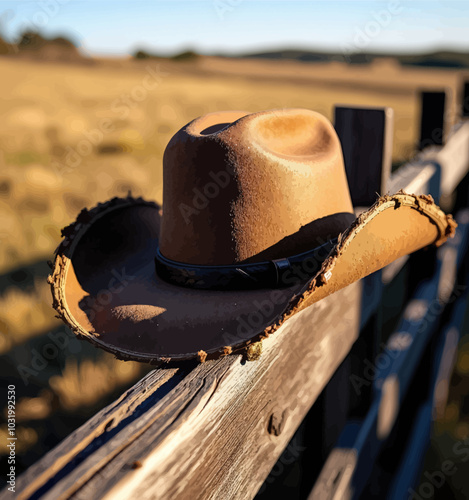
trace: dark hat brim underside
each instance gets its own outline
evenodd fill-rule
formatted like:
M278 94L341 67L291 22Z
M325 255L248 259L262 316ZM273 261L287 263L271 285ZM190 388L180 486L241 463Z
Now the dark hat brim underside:
M161 208L154 203L132 198L115 198L88 211L84 209L74 223L63 231L65 237L57 252L52 274L49 279L55 308L66 324L79 336L123 359L156 362L221 356L244 349L250 344L271 334L297 312L351 283L383 267L401 256L433 243L440 244L454 233L455 223L434 204L430 197L409 195L401 192L395 195L382 197L368 210L359 216L343 234L316 276L311 279L302 279L289 288L233 291L215 291L190 289L167 283L157 276L154 263L161 220Z

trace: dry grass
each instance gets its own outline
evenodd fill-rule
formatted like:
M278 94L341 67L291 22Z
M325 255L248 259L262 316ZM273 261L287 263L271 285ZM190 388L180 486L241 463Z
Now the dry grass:
M17 287L12 286L2 295L0 295L0 354L6 353L12 347L34 336L39 335L59 324L58 320L55 317L55 313L51 307L51 297L49 284L42 280L36 280L35 287L30 290L23 290Z
M61 407L68 411L72 411L82 407L96 405L103 398L117 387L123 386L136 379L142 372L142 364L135 362L122 362L105 353L98 361L86 360L80 363L74 358L68 358L62 375L52 377L49 381L50 386L59 397Z
M371 66L348 66L339 63L319 64L250 60L235 60L206 57L193 62L177 63L165 60L130 61L103 61L90 65L81 65L0 58L0 95L9 96L0 106L0 275L14 268L40 260L50 259L60 240L60 229L74 220L80 210L117 195L135 194L162 202L162 155L167 142L180 127L195 117L208 112L225 109L242 109L253 111L272 108L305 107L319 111L332 119L334 104L389 106L395 110L394 161L402 161L412 156L417 138L419 112L417 88L450 86L455 97L460 75L457 71L403 68L391 62L379 61ZM46 285L42 281L32 290L11 289L0 297L0 352L36 333L55 326Z
M6 59L0 60L0 93L10 97L1 104L0 141L0 216L0 272L19 264L50 256L60 239L59 228L71 222L83 206L90 206L111 196L127 194L129 188L135 194L162 201L162 154L169 139L180 127L198 115L222 109L243 109L253 111L272 108L303 107L314 109L331 118L335 103L387 106L394 107L396 118L394 160L401 161L412 156L417 138L418 108L416 88L446 85L456 90L459 74L455 71L401 69L390 64L351 68L339 64L317 65L288 62L219 60L215 58L202 58L196 63L180 63L155 61L116 63L105 62L91 66L44 63Z
M389 106L395 110L394 161L399 162L412 157L417 138L419 114L418 89L450 87L455 98L460 76L456 71L443 70L403 69L391 63L379 62L371 67L347 67L338 63L313 65L294 62L225 60L214 58L200 58L195 62L179 63L168 61L103 61L88 65L68 64L0 58L0 95L7 97L0 102L0 278L15 269L50 259L60 240L60 229L74 220L80 210L117 195L124 196L131 190L134 195L162 202L162 157L165 146L175 132L193 118L212 111L234 109L251 111L289 107L303 107L317 110L332 119L334 104ZM125 387L142 374L143 366L121 362L104 353L95 360L69 359L60 373L49 380L50 389L59 399L62 409L73 413L76 409L105 403L107 397L119 387ZM0 353L8 353L13 346L56 326L48 286L42 277L35 280L32 287L11 286L0 293ZM37 410L45 419L53 411L50 400L38 390L34 397L22 398L19 409L27 416ZM23 451L39 444L38 433L27 423L19 429Z

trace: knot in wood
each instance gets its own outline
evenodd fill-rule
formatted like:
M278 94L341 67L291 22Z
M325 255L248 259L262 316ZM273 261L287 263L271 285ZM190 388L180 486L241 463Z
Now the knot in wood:
M283 431L287 417L287 409L282 412L278 409L275 409L272 413L269 418L268 427L268 433L277 436L279 436L282 431Z

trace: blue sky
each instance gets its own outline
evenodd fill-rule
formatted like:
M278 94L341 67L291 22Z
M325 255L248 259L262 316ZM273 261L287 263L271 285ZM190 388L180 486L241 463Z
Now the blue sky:
M419 52L441 48L450 48L469 51L469 0L390 0L386 1L376 0L360 1L350 0L256 1L244 0L172 1L66 0L0 1L0 29L4 36L12 41L25 28L38 30L49 36L65 35L71 37L84 51L93 55L125 55L141 48L165 54L171 54L190 48L205 53L235 53L288 47L325 50L354 50L397 52Z

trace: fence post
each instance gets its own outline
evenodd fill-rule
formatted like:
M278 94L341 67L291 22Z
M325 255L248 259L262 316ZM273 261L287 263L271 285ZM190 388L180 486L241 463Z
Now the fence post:
M465 81L463 84L462 102L462 106L461 110L463 119L464 118L469 118L469 81Z
M445 121L446 92L442 91L434 92L422 91L420 95L421 105L421 118L420 129L419 150L422 150L431 145L444 145Z
M376 201L378 194L383 194L388 191L392 160L394 115L392 108L336 106L335 111L335 127L341 141L348 181L354 207L369 207ZM360 331L360 336L350 353L352 373L363 374L366 370L366 361L373 360L378 353L381 337L379 306L383 290L381 270L363 279ZM368 411L372 396L372 386L362 387L358 392L349 379L347 388L350 393L350 413L356 416L364 416Z
M354 107L336 106L335 111L335 128L341 142L347 176L353 204L355 206L369 207L376 201L377 195L386 193L391 170L392 158L393 128L393 108Z

